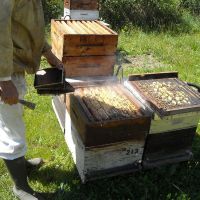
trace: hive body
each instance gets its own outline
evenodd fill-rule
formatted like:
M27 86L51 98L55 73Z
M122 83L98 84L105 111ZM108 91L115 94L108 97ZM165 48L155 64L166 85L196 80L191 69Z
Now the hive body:
M65 20L52 20L51 25L52 47L54 52L59 59L63 61L65 69L66 77L89 76L108 76L113 74L113 70L115 63L115 53L117 48L118 36L115 32L110 29L100 22L98 21L87 21Z

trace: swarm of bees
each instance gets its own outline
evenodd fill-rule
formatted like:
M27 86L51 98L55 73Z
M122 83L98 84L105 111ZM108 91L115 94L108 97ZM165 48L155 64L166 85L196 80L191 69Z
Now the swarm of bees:
M98 87L95 87L85 88L84 87L83 92L81 97L88 109L97 121L111 120L114 119L125 119L134 117L137 113L137 109L133 102L128 99L125 95L123 95L119 92L116 90L118 89L113 86L102 86Z
M168 81L166 82L154 81L150 83L141 83L140 86L142 88L146 95L150 96L158 102L156 103L169 107L183 106L186 105L191 104L191 102L189 96L186 92L183 91L183 86L175 84L176 83Z

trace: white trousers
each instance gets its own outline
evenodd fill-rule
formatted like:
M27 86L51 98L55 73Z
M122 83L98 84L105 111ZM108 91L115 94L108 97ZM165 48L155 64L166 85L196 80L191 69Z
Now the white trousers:
M2 102L0 102L0 158L2 158L8 160L12 160L16 159L25 155L26 151L25 132L25 128L23 120L23 109L21 104L12 105L12 106L5 104ZM12 75L12 80L16 87L18 91L20 100L21 99L23 99L26 92L26 84L25 80L24 75L20 74L16 74Z

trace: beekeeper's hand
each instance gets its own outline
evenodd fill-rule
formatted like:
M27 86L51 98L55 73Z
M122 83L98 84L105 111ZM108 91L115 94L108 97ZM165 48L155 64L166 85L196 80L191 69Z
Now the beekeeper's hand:
M63 65L61 61L53 54L51 50L48 51L44 53L43 54L43 55L46 59L49 64L53 67L55 67L59 69L63 69Z
M19 95L17 90L15 86L11 80L9 81L0 81L0 95L1 101L2 101L6 104L7 104L11 105L16 104L18 103Z

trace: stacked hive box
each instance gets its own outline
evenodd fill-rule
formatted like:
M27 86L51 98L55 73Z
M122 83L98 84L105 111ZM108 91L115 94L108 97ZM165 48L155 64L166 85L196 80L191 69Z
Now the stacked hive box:
M65 19L82 20L95 20L99 19L99 5L98 0L64 0L64 17Z
M192 144L200 116L200 97L199 93L191 88L185 83L179 80L177 73L161 73L159 74L147 74L130 76L130 83L126 83L128 88L132 91L133 94L137 96L139 100L150 109L154 113L151 125L150 132L147 137L143 159L143 164L144 168L148 168L155 167L160 165L178 162L188 160L192 157Z
M66 77L75 77L82 76L80 77L89 76L108 76L113 74L113 70L115 62L115 54L117 46L118 38L117 33L113 31L98 21L88 21L66 20L52 20L51 27L52 44L53 50L56 55L64 64L65 69Z

